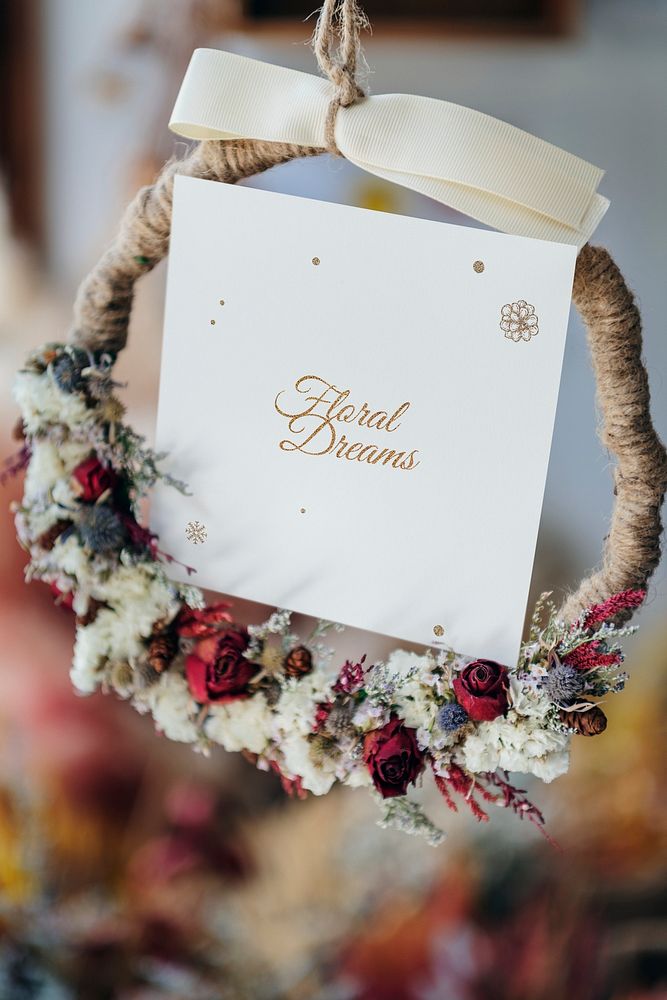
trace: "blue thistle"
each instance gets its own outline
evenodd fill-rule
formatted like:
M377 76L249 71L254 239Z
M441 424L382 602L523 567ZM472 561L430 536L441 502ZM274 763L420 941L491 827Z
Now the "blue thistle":
M85 379L82 374L82 370L90 365L88 354L80 349L74 349L60 355L53 364L53 375L57 385L64 393L72 393L81 390L85 384Z
M580 672L574 667L564 663L558 662L549 670L544 682L544 688L552 701L561 704L569 704L579 695L582 689L582 677Z
M82 509L78 521L78 533L83 543L95 553L104 554L121 548L125 540L126 534L121 520L116 512L108 506L103 504L97 504Z
M465 710L456 702L451 702L442 706L438 713L437 720L439 727L446 732L455 732L468 722L468 716Z

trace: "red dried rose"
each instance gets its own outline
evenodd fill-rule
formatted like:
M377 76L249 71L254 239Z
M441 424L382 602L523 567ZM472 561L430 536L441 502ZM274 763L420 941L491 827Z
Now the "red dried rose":
M385 798L406 795L408 785L414 782L422 769L424 755L418 746L414 730L404 726L398 718L392 717L385 726L366 735L364 742L363 756L376 789Z
M80 464L72 472L73 487L79 499L85 502L94 502L104 493L108 490L114 490L118 481L116 473L111 469L102 465L96 455L92 455Z
M258 672L259 667L248 660L243 655L249 644L249 634L245 628L227 630L205 638L197 644L195 651L187 657L185 667L186 675L192 695L199 703L222 702L245 697L248 693L248 685L253 676Z
M508 673L505 667L492 660L480 659L469 664L453 681L453 687L457 700L473 721L491 721L507 711L508 703L507 693L508 685Z
M203 638L212 636L218 633L222 623L231 623L232 619L229 613L230 604L221 602L214 605L200 609L195 609L184 606L177 617L176 626L179 635L184 638Z

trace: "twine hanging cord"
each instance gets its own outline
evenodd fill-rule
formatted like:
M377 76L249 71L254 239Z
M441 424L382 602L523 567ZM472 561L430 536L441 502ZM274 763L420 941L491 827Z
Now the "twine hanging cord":
M325 0L320 12L312 40L312 44L320 69L335 86L335 93L329 105L325 122L325 136L326 150L334 155L341 156L335 140L335 124L339 108L348 107L367 95L357 82L358 67L363 58L360 39L361 30L370 30L369 20L354 0Z
M619 269L606 250L586 244L578 255L572 296L586 327L596 379L601 421L600 433L603 443L616 458L614 508L600 568L586 578L560 609L564 620L574 620L584 608L624 590L645 588L660 559L661 507L667 485L667 454L652 425L648 379L642 359L641 321L638 309ZM167 163L153 185L140 191L126 211L116 240L83 282L77 295L72 341L91 350L118 351L125 346L136 279L156 265L167 254L175 173L232 183L298 157L321 155L322 148L248 140L198 142L183 159ZM336 87L326 118L326 149L339 155L334 135L337 111L365 97L356 77L362 56L359 37L367 22L354 0L325 0L312 41L320 67Z

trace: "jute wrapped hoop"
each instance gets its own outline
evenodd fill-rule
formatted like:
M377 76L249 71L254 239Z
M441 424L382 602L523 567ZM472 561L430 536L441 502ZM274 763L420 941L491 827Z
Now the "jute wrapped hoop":
M661 508L667 486L667 454L652 425L648 379L643 362L640 313L619 269L606 249L585 245L578 256L572 297L587 330L601 414L601 440L618 461L614 471L616 500L601 567L586 578L564 603L560 612L566 621L575 619L585 607L628 589L644 589L660 558ZM91 350L121 351L126 342L135 282L166 255L168 248L174 175L182 174L231 184L295 158L322 154L323 149L250 140L200 141L181 159L168 162L153 185L142 189L126 211L117 238L82 284L76 300L72 342ZM337 153L333 128L338 107L347 107L364 95L355 77L360 56L359 31L368 23L354 0L325 0L312 43L321 69L336 87L326 120L327 151ZM619 620L628 620L631 610L619 614Z

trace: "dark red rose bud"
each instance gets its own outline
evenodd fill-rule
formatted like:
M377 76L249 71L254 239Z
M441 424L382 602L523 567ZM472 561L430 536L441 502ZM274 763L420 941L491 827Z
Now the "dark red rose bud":
M79 499L85 502L94 502L108 490L114 491L118 481L116 473L111 469L102 465L96 455L92 455L80 464L72 471L72 485Z
M385 726L366 735L364 742L363 756L376 789L385 798L406 795L408 785L414 782L422 770L424 755L418 746L414 730L404 726L398 718L392 717Z
M249 682L259 670L259 666L246 659L243 655L249 644L249 634L245 628L227 630L205 638L198 643L194 652L186 658L186 675L192 695L199 703L222 702L247 696Z
M506 668L494 661L481 659L469 664L453 681L453 687L457 700L467 713L470 719L477 721L491 721L506 712L508 707L507 691L508 687L508 673Z

